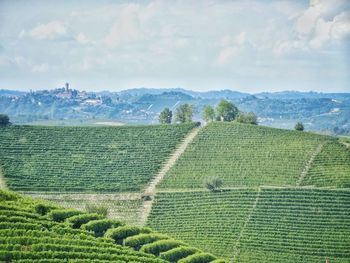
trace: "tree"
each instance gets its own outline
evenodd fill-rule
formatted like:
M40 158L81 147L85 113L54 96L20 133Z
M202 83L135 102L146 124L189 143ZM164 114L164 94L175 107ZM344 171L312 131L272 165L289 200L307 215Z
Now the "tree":
M205 187L209 190L215 192L213 191L218 191L221 187L223 185L223 181L219 178L215 176L214 177L210 177L206 179L205 183Z
M299 131L303 131L304 130L304 126L303 126L302 122L297 122L294 128L295 130Z
M175 120L178 122L183 123L192 122L193 110L193 106L189 104L182 104L176 109L176 113Z
M215 118L215 112L213 108L209 105L206 105L203 110L203 112L202 116L205 121L210 122L208 121L213 121Z
M241 112L240 112L237 117L236 119L238 121L236 122L243 123L257 125L257 116L252 112L247 113Z
M10 125L10 120L8 116L9 115L4 114L0 114L0 127L4 127Z
M224 121L233 121L236 117L239 111L238 109L233 103L226 100L221 100L216 109L218 116L217 116L219 120Z
M168 108L164 108L164 109L160 114L159 118L159 122L162 124L170 124L172 120L172 111Z

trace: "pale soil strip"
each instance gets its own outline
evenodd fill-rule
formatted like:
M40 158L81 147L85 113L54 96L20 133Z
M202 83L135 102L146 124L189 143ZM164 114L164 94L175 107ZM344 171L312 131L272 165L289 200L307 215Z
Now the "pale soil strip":
M315 150L306 164L302 172L301 173L297 183L297 186L300 186L303 181L305 177L309 171L316 157L321 151L323 147L326 143L327 142L323 142L319 144Z
M101 201L119 201L136 200L140 200L141 198L141 194L139 193L130 193L114 194L102 193L98 194L78 193L51 193L45 192L41 193L35 192L22 192L26 195L28 195L34 198L47 199L54 201L56 200L59 201L71 201L78 200Z
M232 262L236 262L236 259L239 254L240 250L238 247L239 247L239 244L245 230L245 229L249 222L253 213L254 212L259 200L261 192L261 188L259 188L257 193L256 198L253 204L252 208L243 225L243 226L240 231L238 238L234 247L234 249L235 253L233 257Z
M148 196L150 200L145 200L143 203L143 211L141 221L144 225L145 224L149 215L150 214L154 199L156 187L159 184L166 174L176 162L179 158L184 152L190 143L191 143L198 133L201 127L197 127L187 135L184 139L181 144L170 157L166 163L163 167L153 179L152 179L147 187L144 192L143 196Z
M8 189L6 185L5 179L2 171L2 169L0 166L0 190L6 190Z

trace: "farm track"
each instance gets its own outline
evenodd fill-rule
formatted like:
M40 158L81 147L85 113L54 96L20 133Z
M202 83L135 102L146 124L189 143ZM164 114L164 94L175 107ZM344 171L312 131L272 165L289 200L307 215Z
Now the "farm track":
M3 175L2 169L0 166L0 190L7 190L7 188L4 176Z
M44 193L32 192L23 192L23 194L30 196L33 198L38 199L38 198L43 199L66 201L82 200L99 201L117 201L136 200L140 200L141 198L141 194L139 193L123 193L119 194L101 193L97 194L79 193L48 193L42 192Z
M184 152L188 146L193 140L197 135L201 127L197 127L188 134L181 143L181 144L170 157L162 168L155 177L151 180L149 184L145 190L143 195L149 197L150 200L145 200L143 203L143 210L142 215L141 222L144 226L150 213L152 208L153 203L157 185L161 182L165 175L171 168L176 162L179 158Z
M259 201L260 196L262 188L259 188L257 193L256 198L253 204L252 208L243 225L243 226L240 231L238 238L234 247L234 251L235 251L232 261L229 262L236 262L236 259L239 254L240 251L239 248L240 241L243 236L245 229L248 224L255 209Z
M323 147L326 143L327 142L321 142L314 151L310 158L306 164L302 172L301 173L297 183L297 186L300 186L302 183L304 179L308 173L316 157L321 151Z

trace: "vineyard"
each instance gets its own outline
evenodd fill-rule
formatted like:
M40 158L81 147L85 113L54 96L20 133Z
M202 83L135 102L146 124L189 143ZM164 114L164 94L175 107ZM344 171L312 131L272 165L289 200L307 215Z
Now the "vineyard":
M66 208L75 209L82 211L86 211L87 206L91 206L104 207L108 209L107 213L107 217L119 220L122 220L130 224L135 225L139 225L141 224L140 220L142 211L142 203L141 195L133 193L131 194L84 194L77 194L63 193L59 194L55 193L26 193L26 195L30 196L37 199L44 199L55 203Z
M329 187L350 188L350 150L345 145L337 143L329 143L324 145L322 150L317 156L304 182L304 185L314 185L320 187Z
M212 123L203 128L173 168L168 173L160 186L162 188L201 188L206 178L216 176L222 179L225 187L255 187L263 185L280 186L288 185L292 186L296 184L307 162L320 143L327 141L334 141L331 137L285 130L249 125L226 123L220 123Z
M350 149L345 142L335 137L244 124L215 122L194 130L195 124L178 125L111 127L44 127L14 126L0 129L0 187L22 191L34 198L50 200L56 204L37 201L8 192L0 192L0 261L11 262L46 262L147 262L212 263L237 262L260 263L325 262L327 258L332 263L350 263ZM223 183L221 188L210 191L204 186L210 177L220 179ZM107 217L86 212L89 206L108 208ZM58 208L57 204L67 209Z
M189 131L194 128L195 124L177 125L132 126L126 127L51 127L29 126L16 126L0 129L0 141L1 145L0 158L0 163L7 185L11 189L21 191L81 192L116 192L139 191L144 188L150 180L154 176L171 153Z
M218 255L224 256L229 258L232 254L234 248L245 220L252 209L253 204L256 198L257 190L246 190L226 191L214 193L206 191L188 192L180 192L158 193L156 197L156 204L153 208L148 221L149 226L159 231L181 239L193 245L201 248Z
M242 262L325 262L326 257L333 262L350 262L350 191L342 190L322 190L274 188L264 188L260 191L244 189L228 190L214 193L205 191L189 192L159 192L156 200L156 204L149 218L149 226L213 253L219 255Z
M97 214L86 214L73 210L62 209L51 204L26 198L10 192L0 191L0 261L5 262L120 262L160 263L171 262L189 263L199 262L208 263L213 261L223 263L227 262L210 254L189 246L180 241L172 239L168 236L156 233L150 229L130 226L116 220L106 219Z

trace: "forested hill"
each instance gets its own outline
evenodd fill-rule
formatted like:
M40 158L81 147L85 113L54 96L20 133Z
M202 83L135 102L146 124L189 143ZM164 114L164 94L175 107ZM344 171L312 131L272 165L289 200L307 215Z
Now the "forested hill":
M87 92L75 89L60 88L52 90L44 90L32 92L28 92L5 90L0 90L0 112L9 115L13 123L69 125L69 123L78 124L93 124L109 120L132 124L153 124L158 122L159 113L166 107L174 110L178 105L185 103L193 104L195 108L195 119L201 121L202 110L205 105L215 106L222 99L231 100L241 111L254 112L259 118L259 123L268 126L291 129L297 121L303 121L307 130L337 134L350 135L350 93L327 93L287 91L283 92L250 94L229 90L198 92L178 88L174 89L133 89L116 92L105 91L101 92Z

